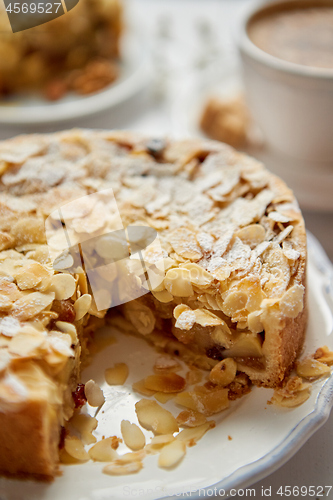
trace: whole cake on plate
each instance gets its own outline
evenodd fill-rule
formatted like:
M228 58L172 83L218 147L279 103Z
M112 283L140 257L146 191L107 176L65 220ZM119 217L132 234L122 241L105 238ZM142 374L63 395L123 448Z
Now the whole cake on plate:
M211 370L223 359L232 358L238 373L245 374L254 384L274 388L279 387L292 368L304 340L307 312L305 300L306 240L303 218L291 190L255 160L221 143L199 140L173 141L140 137L132 133L75 130L51 135L28 135L0 142L0 472L6 474L52 478L57 471L60 430L73 412L82 356L86 355L88 337L107 319L119 329L142 336L155 345L203 369ZM147 245L138 245L139 238L129 237L129 227L149 228L157 234ZM122 228L128 231L125 243L119 240ZM103 286L96 282L96 275L102 279Z

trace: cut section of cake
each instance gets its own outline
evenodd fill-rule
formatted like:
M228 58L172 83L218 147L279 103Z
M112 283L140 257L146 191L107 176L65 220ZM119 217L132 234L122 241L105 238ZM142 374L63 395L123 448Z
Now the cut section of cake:
M144 337L160 349L180 357L191 365L210 370L227 358L236 373L245 373L254 384L277 388L289 373L303 345L307 313L305 298L306 238L303 218L291 190L257 161L221 143L199 140L173 141L144 138L131 133L75 130L56 134L24 136L0 142L0 473L52 478L57 470L61 427L71 417L75 403L73 394L79 381L81 360L87 353L86 343L91 333L106 321L120 330ZM220 378L215 368L212 380Z

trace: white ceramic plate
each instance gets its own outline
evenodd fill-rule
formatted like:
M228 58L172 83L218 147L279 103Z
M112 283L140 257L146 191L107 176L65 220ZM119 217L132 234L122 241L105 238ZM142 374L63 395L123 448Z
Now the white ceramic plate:
M120 67L120 76L116 81L101 91L87 96L80 96L70 92L63 98L55 102L48 101L38 94L33 95L23 94L5 101L0 101L0 124L30 125L35 124L47 124L82 118L116 106L133 96L147 85L151 77L151 68L147 51L138 36L126 34L123 38L121 46L122 61Z
M63 475L50 484L41 484L0 479L0 500L100 500L121 499L136 497L151 500L169 497L192 490L192 499L197 498L195 492L202 488L215 488L226 491L231 488L244 488L270 474L288 460L327 419L332 405L333 375L327 379L320 380L313 384L311 397L300 407L292 409L281 408L267 404L273 390L254 388L250 394L233 403L230 409L215 418L217 425L205 435L197 445L188 449L186 459L171 472L157 468L157 456L146 457L143 469L136 475L113 477L102 474L102 464L89 462L82 465L62 466ZM97 354L92 365L84 373L84 381L93 378L103 387L106 397L106 403L98 415L99 423L96 434L97 438L103 436L120 435L120 422L124 418L137 423L133 404L139 399L131 390L132 382L152 373L152 366L157 355L154 349L150 347L141 339L122 335L106 329L103 334L115 336L118 341ZM333 268L318 242L309 234L308 288L309 292L309 321L304 354L313 353L316 348L323 345L333 348ZM125 387L110 387L104 383L104 369L114 363L126 361L130 369L130 374ZM170 401L166 406L176 414L180 411ZM126 450L121 444L120 453ZM152 436L151 432L146 432L146 436ZM94 409L88 412L94 414Z
M174 97L171 116L173 136L178 138L191 137L205 137L199 126L201 115L208 98L214 96L226 99L231 98L244 92L240 69L235 58L228 58L218 67L213 67L208 71L202 74L190 75L183 81ZM320 162L307 162L291 158L276 152L263 145L262 148L253 147L245 152L257 158L264 163L267 168L281 177L293 190L303 210L333 211L333 163L328 165ZM262 133L254 127L253 131L255 139L262 140Z

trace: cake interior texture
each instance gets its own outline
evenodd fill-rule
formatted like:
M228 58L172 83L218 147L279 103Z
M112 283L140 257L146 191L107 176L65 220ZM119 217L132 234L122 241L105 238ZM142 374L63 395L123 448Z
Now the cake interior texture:
M23 136L0 142L0 473L51 479L58 470L58 450L61 428L73 413L75 402L73 395L80 379L81 362L87 354L87 344L96 330L106 322L127 333L142 336L159 349L180 357L191 365L210 371L222 359L233 358L237 365L237 373L244 374L253 384L274 388L280 386L290 371L303 345L307 315L305 287L306 263L306 238L303 218L291 190L257 161L221 143L199 140L173 141L142 137L132 133L75 130L56 134ZM129 227L143 228L140 238L147 228L155 231L157 237L147 245L127 237L125 246L131 256L122 260L124 246L120 237L121 231Z

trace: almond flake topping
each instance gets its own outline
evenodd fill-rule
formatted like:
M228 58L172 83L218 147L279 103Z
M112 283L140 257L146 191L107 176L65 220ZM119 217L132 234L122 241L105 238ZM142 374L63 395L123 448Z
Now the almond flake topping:
M118 453L112 447L113 437L103 439L90 448L88 452L90 458L95 461L102 462L110 462L118 459L119 457Z
M75 320L78 321L82 319L88 312L90 308L92 302L92 298L90 294L85 294L78 298L74 304L74 309L76 313L76 315Z
M158 463L159 467L164 468L169 468L173 467L179 463L184 457L186 453L186 445L184 442L175 440L163 447L159 456Z
M20 327L20 323L16 318L9 316L5 317L0 320L0 331L4 336L8 337L12 337L19 333Z
M52 277L51 286L49 287L49 291L53 291L55 294L55 300L64 300L70 298L74 293L76 288L76 284L75 280L73 276L69 274L57 274Z
M44 293L36 292L32 292L25 295L16 301L13 307L12 313L14 317L21 321L24 321L32 318L52 304L55 296L54 292Z

